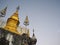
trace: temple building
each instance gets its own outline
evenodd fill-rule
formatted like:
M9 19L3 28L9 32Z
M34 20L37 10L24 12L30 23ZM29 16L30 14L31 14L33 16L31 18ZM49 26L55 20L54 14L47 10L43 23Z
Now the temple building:
M20 27L19 24L20 24L19 17L19 12L18 14L19 10L19 5L16 10L12 15L13 16L10 16L7 20L6 25L2 27L0 27L0 45L36 45L37 40L34 33L34 28L33 30L33 34L31 38L30 36L30 32L28 28L27 27L29 24L29 20L27 15L23 24L26 26L24 27ZM18 28L19 26L19 30Z

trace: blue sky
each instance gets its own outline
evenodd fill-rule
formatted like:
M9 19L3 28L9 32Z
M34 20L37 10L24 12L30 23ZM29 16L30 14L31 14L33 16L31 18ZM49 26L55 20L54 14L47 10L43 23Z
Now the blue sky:
M28 26L30 30L30 34L32 37L32 31L34 27L36 37L37 39L37 45L60 45L60 0L0 0L0 11L2 9L6 6L8 6L7 13L4 19L4 20L8 20L6 19L11 16L15 11L17 6L19 5L20 7L19 14L19 18L21 19L19 19L21 23L19 24L22 26L24 26L23 23L26 16L26 14L29 18L30 25Z

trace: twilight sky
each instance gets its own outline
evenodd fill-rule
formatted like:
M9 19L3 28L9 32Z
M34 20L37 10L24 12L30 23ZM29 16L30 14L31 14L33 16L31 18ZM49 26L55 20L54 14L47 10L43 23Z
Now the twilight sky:
M7 13L4 19L6 21L8 17L10 17L15 11L17 6L19 5L20 7L19 13L20 23L21 21L20 25L23 26L24 26L23 23L26 16L26 14L29 18L30 25L28 27L30 30L30 34L32 37L32 33L33 27L35 31L35 35L37 39L37 45L60 45L60 0L0 0L0 10L4 8L6 6L8 6Z

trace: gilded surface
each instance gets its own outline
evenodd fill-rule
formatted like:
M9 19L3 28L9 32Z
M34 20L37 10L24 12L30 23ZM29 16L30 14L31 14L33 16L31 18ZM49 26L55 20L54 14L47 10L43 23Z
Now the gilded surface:
M9 18L8 19L6 25L4 28L9 31L14 33L19 34L19 32L17 30L18 25L19 21L18 15L18 11L17 11Z

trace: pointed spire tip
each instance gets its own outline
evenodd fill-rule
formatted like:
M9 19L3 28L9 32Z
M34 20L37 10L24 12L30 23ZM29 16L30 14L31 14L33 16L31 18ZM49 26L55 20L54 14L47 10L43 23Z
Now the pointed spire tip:
M17 9L18 10L21 8L18 6Z

